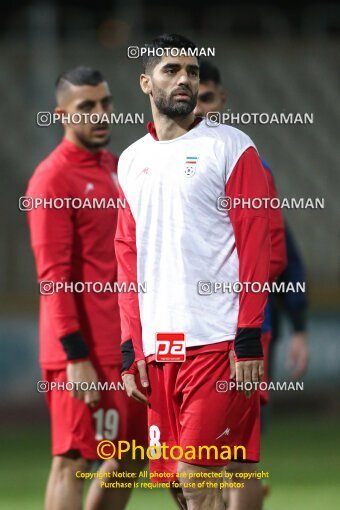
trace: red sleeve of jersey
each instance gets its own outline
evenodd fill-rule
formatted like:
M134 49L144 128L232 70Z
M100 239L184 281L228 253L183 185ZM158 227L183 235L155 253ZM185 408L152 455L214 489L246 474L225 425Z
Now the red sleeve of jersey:
M280 208L269 207L270 224L271 254L269 280L271 282L281 275L287 264L287 259L285 237L284 219ZM276 188L272 174L268 171L266 171L270 198L277 198L278 194Z
M125 202L125 208L119 208L117 229L115 239L115 248L118 267L118 279L119 285L124 282L127 288L132 282L133 288L137 288L137 260L136 237L136 225L128 203L121 188L119 186L119 198ZM135 354L135 362L144 358L142 343L142 330L140 316L138 296L138 292L119 293L119 304L121 321L122 339L122 344L127 340L132 340Z
M233 227L239 260L239 282L257 282L261 285L268 281L270 258L269 212L264 203L260 208L245 207L233 207L229 212L230 219ZM226 196L232 198L231 202L236 198L250 199L257 198L268 198L268 184L265 170L255 149L250 147L242 155L235 166L226 185ZM264 309L267 299L267 292L252 292L244 286L239 296L239 305L238 328L261 328L264 317Z
M51 207L43 208L41 206L28 212L28 220L31 238L31 244L35 257L38 280L48 308L52 323L58 338L80 330L80 326L74 298L72 292L66 292L62 289L57 292L52 292L58 282L70 282L70 274L73 238L73 230L72 209L64 206L60 209ZM40 175L33 178L25 195L34 198L41 198L50 199L67 197L64 181L60 176L51 177L47 175ZM47 282L43 286L41 282Z

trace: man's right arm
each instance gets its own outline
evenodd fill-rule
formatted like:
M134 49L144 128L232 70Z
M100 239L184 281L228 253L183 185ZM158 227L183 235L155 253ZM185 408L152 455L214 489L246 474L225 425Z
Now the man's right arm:
M294 378L298 378L302 376L307 369L309 360L309 349L307 335L307 316L308 302L306 294L300 290L296 292L287 292L275 297L281 297L284 309L293 328L293 333L290 340L288 354L288 363ZM292 282L295 285L300 282L305 282L306 276L303 262L292 234L286 225L286 233L288 260L288 264L280 280L286 283Z
M45 294L43 298L46 304L51 324L63 347L68 363L68 373L69 379L73 379L73 372L81 380L96 380L96 375L88 358L89 354L88 347L80 331L80 324L73 292L67 292L62 288L55 292L56 285L60 283L66 284L70 282L71 272L71 263L73 239L73 209L68 207L53 208L53 199L58 198L67 198L67 193L63 183L58 179L43 176L38 182L34 182L29 187L26 194L33 198L43 198L49 201L50 206L46 208L41 207L35 208L28 212L28 220L31 237L31 243L35 258L37 274L40 287L40 293ZM74 396L85 400L89 405L98 400L98 395L87 392L86 395L75 392Z
M26 194L33 198L44 198L49 205L48 207L37 207L28 212L28 220L30 231L32 249L34 253L38 280L40 287L40 292L45 296L46 304L53 328L64 347L68 359L73 359L75 354L80 358L85 358L89 355L86 343L81 338L79 321L73 294L62 289L57 292L53 291L59 283L67 284L70 280L71 268L71 259L73 239L73 224L72 209L67 207L57 208L53 207L53 200L59 198L66 198L67 194L64 183L58 178L50 178L46 175L30 184ZM76 352L72 354L72 348L68 349L68 341L69 337L74 342Z
M141 382L144 387L148 386L142 342L142 331L138 298L137 292L119 293L119 303L122 335L121 350L123 358L122 374L128 395L133 397L142 402L146 402L146 398L137 388L135 381L135 374L139 372ZM124 283L128 289L130 284L134 284L133 288L137 289L137 259L136 236L136 224L130 208L122 189L120 187L119 191L120 199L124 201L125 207L119 209L117 229L115 239L115 249L118 267L118 281L119 285Z

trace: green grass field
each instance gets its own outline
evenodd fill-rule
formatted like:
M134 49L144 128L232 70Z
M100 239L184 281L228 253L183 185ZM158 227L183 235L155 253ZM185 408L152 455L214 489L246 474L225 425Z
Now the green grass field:
M270 472L270 494L265 503L265 510L334 510L340 508L340 429L338 419L324 419L308 416L309 417L289 418L272 421L271 430L263 439L262 456L263 460L259 468ZM0 478L0 510L42 510L44 492L49 466L49 435L46 429L38 430L27 427L10 431L1 429L2 435ZM135 490L128 506L128 510L169 510L175 508L167 491L158 490Z

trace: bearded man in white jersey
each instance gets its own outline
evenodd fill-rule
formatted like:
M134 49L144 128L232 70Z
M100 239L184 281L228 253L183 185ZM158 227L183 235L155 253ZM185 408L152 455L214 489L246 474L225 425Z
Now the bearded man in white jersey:
M194 117L199 81L199 66L195 45L183 36L166 33L145 46L144 71L140 78L141 89L150 99L153 121L148 126L149 133L126 149L119 160L118 173L121 197L126 200L126 209L120 209L115 243L118 263L118 281L128 283L147 282L147 292L143 294L129 293L120 294L120 308L122 329L123 377L128 395L147 404L150 445L156 450L150 465L153 482L164 481L164 472L181 482L184 506L190 510L225 509L222 497L222 471L230 460L247 462L249 472L259 460L260 441L259 396L257 391L225 391L225 383L230 377L230 355L234 356L236 364L236 381L243 384L261 381L263 374L263 356L260 337L267 294L248 290L255 281L260 286L268 281L270 253L269 218L265 205L268 192L266 175L253 142L246 134L230 126L217 126ZM240 197L244 198L245 207L230 206ZM145 394L137 389L136 376L140 378ZM241 290L237 282L248 282ZM256 197L256 208L250 205Z

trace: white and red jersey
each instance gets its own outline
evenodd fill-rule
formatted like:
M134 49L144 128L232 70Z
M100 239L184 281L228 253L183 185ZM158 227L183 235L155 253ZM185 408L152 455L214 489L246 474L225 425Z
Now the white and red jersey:
M261 282L268 282L270 255L269 215L267 207L226 210L217 206L219 197L268 198L267 177L253 143L244 132L229 126L208 127L204 121L197 123L185 134L172 140L158 141L154 128L150 126L150 132L123 152L118 165L118 178L122 194L126 199L128 207L120 211L116 236L116 248L119 281L146 283L147 292L138 294L125 293L119 296L122 330L122 341L132 338L137 359L154 354L156 332L181 332L185 334L187 348L219 344L234 339L238 327L260 328L262 324L264 307L267 297L265 293L236 292L213 292L209 295L202 295L199 290L200 282Z

